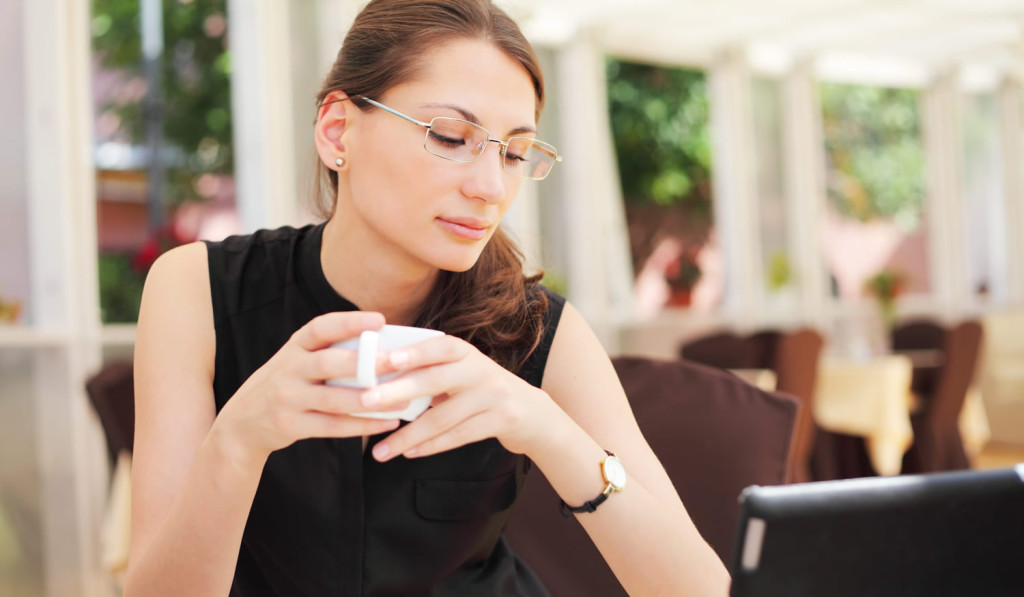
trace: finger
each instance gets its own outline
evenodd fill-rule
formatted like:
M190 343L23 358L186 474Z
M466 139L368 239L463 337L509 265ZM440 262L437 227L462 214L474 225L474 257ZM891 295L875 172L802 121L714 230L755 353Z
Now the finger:
M314 351L328 346L334 343L350 339L367 330L378 330L382 328L385 321L382 314L374 312L367 312L353 311L351 312L333 312L322 315L311 320L292 335L291 340L294 344L308 351Z
M303 379L316 382L345 378L355 378L358 366L358 350L333 347L328 347L322 349L309 352L303 360L298 373ZM387 355L377 352L376 371L379 376L392 372L387 365Z
M488 411L484 411L463 421L459 424L444 432L406 449L401 454L407 458L415 458L428 456L452 450L465 445L483 440L494 436L496 427L496 417Z
M447 400L428 410L411 424L407 425L377 444L373 451L374 457L383 462L406 452L410 449L448 432L479 414L482 410L479 400L464 394L459 400Z
M387 382L362 391L360 398L362 405L368 408L394 410L398 404L406 403L420 396L436 396L447 393L457 393L465 388L469 382L469 377L464 368L455 362L444 365L437 365L408 371Z
M476 350L472 345L459 338L446 335L412 344L392 350L387 353L387 364L397 370L416 369L463 359Z
M360 394L363 389L317 384L307 386L298 392L292 404L297 409L303 411L315 411L328 414L337 415L366 411L360 400Z
M294 434L302 438L335 438L358 437L383 433L399 428L399 419L378 419L364 418L313 412L305 412L296 417L293 429Z

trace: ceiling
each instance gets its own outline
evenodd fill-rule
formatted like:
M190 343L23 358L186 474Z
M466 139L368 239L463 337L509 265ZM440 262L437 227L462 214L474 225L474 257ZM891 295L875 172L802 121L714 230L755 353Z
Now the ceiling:
M500 0L535 44L557 47L585 32L608 54L640 60L703 68L711 66L726 53L743 52L755 72L782 74L798 63L808 60L821 79L901 86L924 86L938 74L955 73L967 88L983 89L997 86L1007 74L1020 78L1024 75L1024 0Z

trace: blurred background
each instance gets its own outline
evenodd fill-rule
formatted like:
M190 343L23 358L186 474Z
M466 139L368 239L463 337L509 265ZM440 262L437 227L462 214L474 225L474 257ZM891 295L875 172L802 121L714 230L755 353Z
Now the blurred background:
M682 343L714 332L811 327L823 335L827 357L865 361L891 351L888 336L895 323L922 317L948 325L970 318L985 324L984 350L975 380L987 425L982 444L1024 447L1024 94L1024 0L502 0L534 44L544 64L549 98L539 130L566 158L544 183L526 185L505 223L550 287L566 295L597 330L609 353L675 358ZM85 383L106 364L130 359L142 283L157 255L178 244L311 220L314 96L351 20L365 2L355 0L5 0L0 7L0 250L0 595L118 595L117 523L111 521L114 462Z

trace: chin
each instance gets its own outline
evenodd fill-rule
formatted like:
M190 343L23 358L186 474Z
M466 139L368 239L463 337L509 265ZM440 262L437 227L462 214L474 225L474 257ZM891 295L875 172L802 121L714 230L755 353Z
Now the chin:
M439 256L439 258L433 261L433 265L441 270L459 273L467 271L474 267L478 261L480 256L481 251L474 251L470 254L464 251L462 254Z

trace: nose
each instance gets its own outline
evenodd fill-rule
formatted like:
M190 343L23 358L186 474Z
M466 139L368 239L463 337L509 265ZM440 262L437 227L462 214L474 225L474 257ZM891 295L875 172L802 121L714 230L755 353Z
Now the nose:
M493 153L490 147L492 143L488 143L482 154L475 162L468 164L468 172L463 184L463 191L466 196L480 199L489 204L500 202L506 195L505 179L508 175L503 168L500 142L495 142Z

